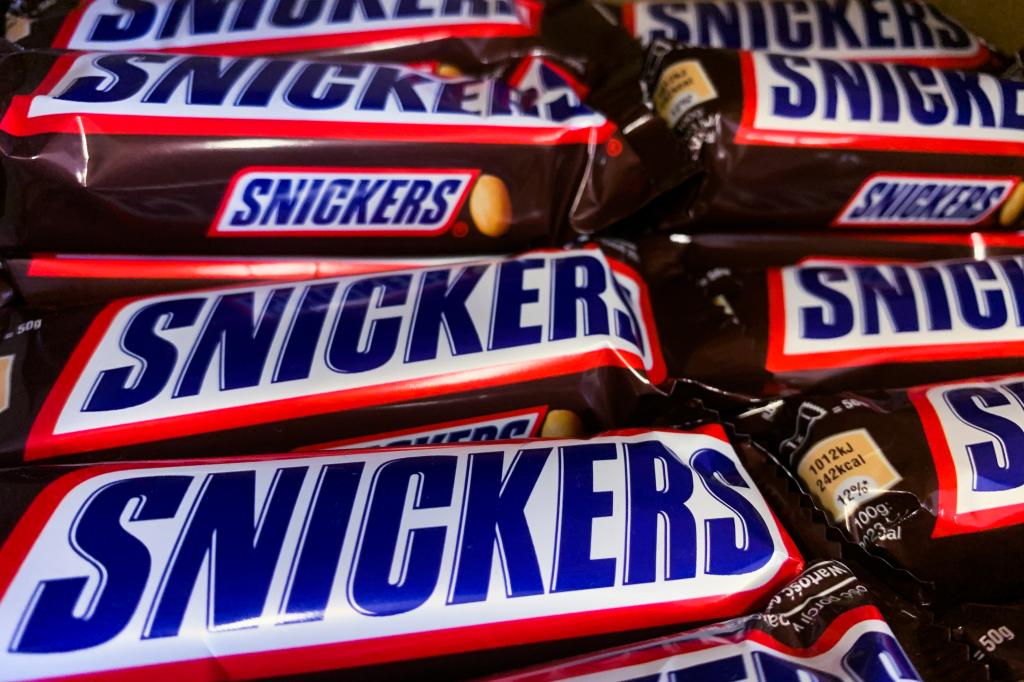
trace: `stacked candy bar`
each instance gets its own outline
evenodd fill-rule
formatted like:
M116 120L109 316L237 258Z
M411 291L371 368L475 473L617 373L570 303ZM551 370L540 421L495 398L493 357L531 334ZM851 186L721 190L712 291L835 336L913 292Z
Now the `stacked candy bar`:
M0 68L0 679L422 679L874 682L1024 680L1024 231L1024 80L1016 60L923 0L684 0L609 4L595 0L9 0Z

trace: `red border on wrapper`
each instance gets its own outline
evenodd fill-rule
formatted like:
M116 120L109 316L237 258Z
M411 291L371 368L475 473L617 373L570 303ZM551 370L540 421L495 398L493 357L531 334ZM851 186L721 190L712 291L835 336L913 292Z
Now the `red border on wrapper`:
M243 280L260 281L295 280L347 276L431 266L430 258L368 259L334 259L257 257L236 259L214 257L106 256L87 255L41 254L29 257L26 275L31 278L123 279L166 280ZM464 260L479 260L467 256ZM451 258L453 263L463 258Z

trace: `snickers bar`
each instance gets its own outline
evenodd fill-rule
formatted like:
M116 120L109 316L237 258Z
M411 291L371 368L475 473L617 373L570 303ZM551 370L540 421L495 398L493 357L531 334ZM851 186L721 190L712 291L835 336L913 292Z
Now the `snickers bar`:
M983 41L929 3L916 0L831 0L811 3L803 0L695 0L684 2L635 1L619 5L622 23L632 35L646 45L657 39L669 40L693 46L766 51L813 57L873 61L892 61L945 68L968 69L1002 69L1009 65L1009 58L996 53Z
M7 538L0 552L0 679L87 675L167 677L210 680L290 675L335 670L362 680L367 667L555 641L563 652L582 652L592 636L734 617L757 610L800 573L803 560L761 496L719 424L692 431L653 431L583 440L530 441L359 452L12 469L0 473L5 496L0 529ZM899 654L874 612L861 611L854 638L875 632L874 645ZM488 653L491 666L532 660Z
M903 681L922 680L871 597L871 590L838 560L816 563L775 595L763 612L694 630L490 678L497 682L553 682L557 680L697 680L709 682L743 681L826 680L832 682Z
M55 2L28 1L8 3L5 39L22 47L102 52L166 52L236 56L303 55L324 58L355 58L419 63L435 62L475 71L526 52L540 43L553 9L573 6L577 19L585 13L585 3L548 3L532 0L412 0L348 0L304 2L293 0L232 0L218 3L199 0L59 0Z
M199 449L222 455L405 442L428 443L592 432L622 425L641 396L655 394L666 377L644 284L630 267L593 248L571 251L539 251L516 258L314 279L258 283L113 300L103 305L60 308L12 306L0 309L0 465L62 457L99 459L185 456Z
M656 109L689 145L692 162L702 175L659 205L653 219L664 227L686 229L734 229L755 224L764 229L819 230L918 228L945 229L1019 229L1024 211L1024 82L974 72L945 70L909 64L839 61L773 53L687 48L659 41L649 49L647 77Z
M940 604L975 599L1006 601L1023 595L1020 578L1024 561L1024 374L920 386L904 390L844 392L781 399L743 413L735 421L737 431L750 435L794 475L834 527L870 553L936 587L935 598Z
M528 57L503 76L481 80L436 77L401 65L335 64L275 58L198 56L157 53L66 53L26 51L0 55L0 136L4 141L0 155L6 188L0 224L0 248L22 252L291 255L400 255L493 253L563 243L570 227L594 230L633 211L671 184L679 169L664 170L666 159L635 151L673 138L662 122L643 108L637 83L635 103L624 93L597 96L619 112L629 134L581 99L586 90L560 64L545 57Z
M685 259L645 258L644 268L651 287L655 316L671 376L692 379L723 389L767 395L805 390L899 387L992 374L1024 371L1024 255L993 255L981 260L902 262L889 259L810 259L790 266L728 268L706 263L703 268L687 267Z

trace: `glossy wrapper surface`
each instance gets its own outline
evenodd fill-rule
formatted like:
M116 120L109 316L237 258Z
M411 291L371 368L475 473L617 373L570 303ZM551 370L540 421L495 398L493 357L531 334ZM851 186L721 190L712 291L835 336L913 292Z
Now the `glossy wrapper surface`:
M563 62L535 54L507 67L503 75L479 79L434 76L409 67L360 63L329 64L283 58L13 51L0 57L0 158L6 183L0 227L0 246L8 252L390 256L495 253L563 243L574 228L593 231L627 215L682 178L688 169L661 155L675 143L663 123L644 108L636 78L637 62L624 59L625 75L604 74L608 87L589 90Z
M1020 551L1024 502L1024 465L1018 445L1024 437L1018 399L1024 380L1019 375L922 386L905 390L849 392L782 399L744 413L734 421L737 431L751 436L798 480L831 525L871 554L935 587L934 598L940 605L975 600L1008 601L1021 595L1019 576L1024 560Z
M1024 370L1024 329L1019 311L1024 303L1024 264L1011 241L1005 246L951 242L943 240L869 241L820 240L802 245L763 243L763 259L744 256L719 242L707 250L690 240L656 237L641 243L640 254L670 375L756 396L827 390L896 387ZM965 257L973 251L980 259ZM950 260L929 260L937 255Z
M788 54L688 48L661 41L649 47L646 77L655 107L689 147L692 160L702 175L661 202L650 218L669 228L728 230L755 225L764 230L929 229L1019 229L1024 190L1019 188L1024 169L1024 113L1021 109L1023 82L976 73L902 64L826 60Z
M79 673L187 675L191 679L247 678L349 669L423 659L426 665L479 650L557 641L562 655L587 650L587 637L726 618L757 610L801 571L803 560L771 512L718 424L692 431L646 431L580 440L519 441L458 446L107 465L8 469L1 475L9 494L0 520L5 534L0 591L0 636L5 642L1 676L14 679ZM490 656L490 668L531 659ZM88 594L93 610L77 614L73 605ZM99 567L106 579L99 585L88 578ZM668 476L669 487L659 485L659 471Z
M873 601L870 589L839 561L824 561L810 566L792 583L777 593L761 613L674 635L492 678L525 682L582 679L595 680L674 679L752 679L775 680L809 678L853 682L880 679L921 680Z
M518 258L285 282L261 283L114 300L102 305L75 307L7 307L1 311L5 331L0 353L4 360L3 458L6 464L64 456L91 459L187 456L198 447L218 455L393 442L441 442L549 435L575 435L623 425L641 395L657 393L666 376L643 282L630 267L595 250L535 252Z

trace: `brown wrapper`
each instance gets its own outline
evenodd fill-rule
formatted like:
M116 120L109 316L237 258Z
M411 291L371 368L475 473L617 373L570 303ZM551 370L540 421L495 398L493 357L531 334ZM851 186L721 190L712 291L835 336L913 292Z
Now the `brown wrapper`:
M982 237L972 259L970 239L961 244L926 240L815 240L798 244L778 245L752 238L746 242L765 255L756 258L723 244L724 236L709 251L679 235L654 237L641 243L639 250L671 376L692 379L720 389L758 395L788 394L797 391L897 387L1024 370L1024 318L1018 312L1024 301L1024 264L1015 245L987 248Z
M703 174L658 204L650 219L668 228L729 230L755 225L762 229L804 230L889 229L1020 229L1024 192L1019 179L1024 173L1024 111L1021 106L1024 82L975 73L899 64L833 61L783 54L691 48L660 41L649 47L645 76L656 110L678 132Z
M860 579L861 574L840 561L830 560L811 564L797 580L779 592L762 612L719 624L488 678L521 682L535 682L573 679L585 675L602 674L607 679L654 679L660 676L700 679L743 679L758 672L765 679L872 679L876 679L931 680L946 679L987 680L984 668L967 662L962 647L943 645L940 631L918 620L886 590ZM907 627L911 622L917 627L917 633Z
M1022 381L1017 376L926 386L900 391L864 391L781 399L743 412L732 419L738 432L748 435L786 469L815 504L825 522L872 557L935 588L912 595L916 601L932 602L940 611L952 604L978 599L1004 601L1021 596L1019 577L1024 555L1017 551L1022 530L1017 510L1020 486L1013 480L1018 452L1006 451L1010 461L1001 463L990 448L1002 445L995 433L1012 440L1015 423L1006 419L1010 393Z
M1024 635L1024 604L987 604L971 603L962 605L946 614L942 620L952 631L957 640L966 643L971 647L974 659L987 665L993 681L1014 682L1024 679L1024 649L1020 640Z
M639 397L657 392L666 378L644 283L630 266L593 248L573 251L542 251L513 258L297 280L262 282L111 300L85 307L9 305L0 309L0 459L8 463L62 457L92 460L130 457L193 456L196 451L231 454L404 443L440 443L536 436L573 436L626 425Z
M369 64L333 64L272 58L24 51L0 56L0 155L5 181L0 246L8 252L391 256L496 253L564 243L574 228L592 231L623 218L691 172L673 159L671 133L642 104L635 60L623 58L622 74L605 74L606 85L588 89L561 61L534 55L508 67L504 75L479 80L433 76L405 67Z

